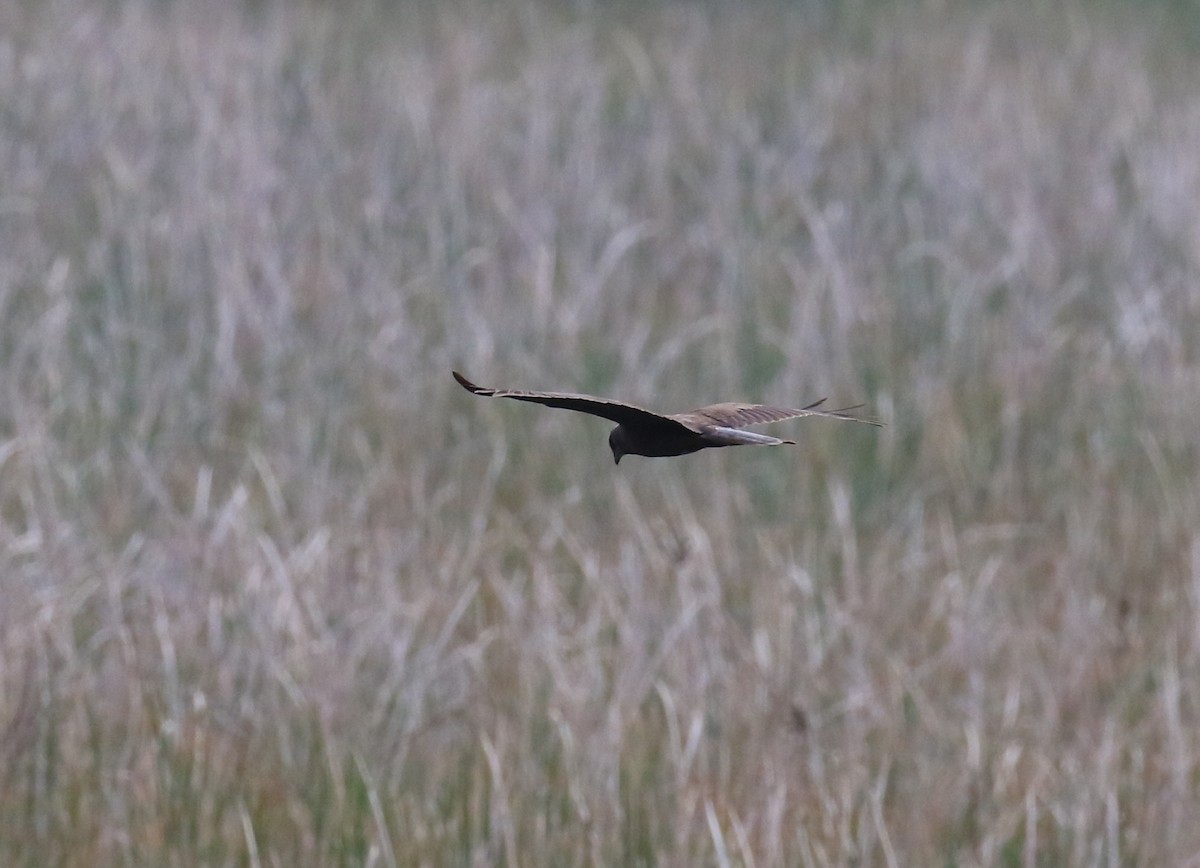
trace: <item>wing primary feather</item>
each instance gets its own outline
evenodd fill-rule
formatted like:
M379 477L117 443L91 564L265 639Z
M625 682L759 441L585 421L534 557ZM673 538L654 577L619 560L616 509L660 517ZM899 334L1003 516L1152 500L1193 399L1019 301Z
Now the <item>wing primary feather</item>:
M458 383L466 390L474 394L484 396L491 396L498 390L479 386L468 380L464 375L457 371L452 371L453 376Z

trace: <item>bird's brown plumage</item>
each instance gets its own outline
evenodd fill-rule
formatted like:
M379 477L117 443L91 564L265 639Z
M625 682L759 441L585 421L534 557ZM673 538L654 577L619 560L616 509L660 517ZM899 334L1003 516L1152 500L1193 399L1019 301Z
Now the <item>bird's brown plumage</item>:
M473 394L486 397L503 397L591 414L617 423L608 440L616 462L625 454L663 457L686 454L702 449L739 445L770 445L795 444L790 440L784 440L744 430L746 426L762 424L798 417L816 416L881 426L879 421L849 415L861 405L834 410L818 410L825 398L799 409L741 403L720 403L677 414L663 415L624 402L575 393L497 389L478 386L455 370L452 375L462 387Z

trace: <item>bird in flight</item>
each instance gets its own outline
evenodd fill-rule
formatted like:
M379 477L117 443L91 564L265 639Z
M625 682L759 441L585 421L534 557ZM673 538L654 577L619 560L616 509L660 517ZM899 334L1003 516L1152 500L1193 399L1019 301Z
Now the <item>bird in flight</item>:
M502 397L595 415L617 423L608 438L615 464L628 454L652 457L664 457L689 454L703 449L742 445L782 445L796 442L749 431L744 427L799 417L815 416L862 423L882 427L882 422L849 414L862 405L833 410L819 410L825 398L798 409L792 409L758 404L720 403L673 415L662 415L624 402L580 394L486 388L475 384L455 370L452 375L463 388L475 395L486 397Z

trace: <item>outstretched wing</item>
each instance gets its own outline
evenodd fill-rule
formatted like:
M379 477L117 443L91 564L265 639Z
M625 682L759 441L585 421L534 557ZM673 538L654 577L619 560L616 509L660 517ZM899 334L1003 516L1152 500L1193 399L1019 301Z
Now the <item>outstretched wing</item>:
M478 386L465 378L461 373L454 371L453 376L462 387L473 394L485 397L502 397L580 412L604 418L616 423L633 427L646 426L659 428L666 426L674 428L681 424L679 420L658 414L630 404L609 399L572 393L498 389Z
M832 410L817 409L827 399L822 399L802 408L797 409L755 404L724 403L707 406L672 417L693 430L712 425L736 428L779 421L792 418L812 416L859 422L882 427L882 423L876 420L851 415L851 411L858 409L863 405L858 405Z

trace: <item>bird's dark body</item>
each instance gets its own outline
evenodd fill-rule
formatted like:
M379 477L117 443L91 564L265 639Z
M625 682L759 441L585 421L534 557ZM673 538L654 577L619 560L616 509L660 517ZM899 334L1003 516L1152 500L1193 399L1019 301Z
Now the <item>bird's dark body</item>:
M663 426L647 430L635 429L631 431L624 426L620 425L610 433L610 444L615 442L624 454L632 454L647 457L671 457L693 453L705 448L727 445L722 443L706 442L702 434L688 430L679 425Z
M710 405L685 413L670 415L655 413L625 402L574 393L504 390L477 386L456 371L453 376L462 387L473 394L486 397L502 397L595 415L618 423L609 436L609 444L616 464L626 454L654 457L669 457L689 454L708 448L742 445L781 445L795 442L748 431L743 427L805 416L817 416L865 423L878 426L879 422L848 415L856 406L830 411L817 409L824 399L799 409L756 404L728 403Z

